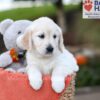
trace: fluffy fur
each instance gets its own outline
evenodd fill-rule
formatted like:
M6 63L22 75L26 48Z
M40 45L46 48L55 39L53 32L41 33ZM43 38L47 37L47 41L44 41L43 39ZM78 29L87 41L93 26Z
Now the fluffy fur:
M53 88L55 92L59 93L62 92L65 86L65 78L66 76L71 74L77 71L78 71L78 66L75 59L71 53L67 50L65 48L63 42L62 32L59 26L56 24L50 19L46 17L42 17L34 21L33 22L26 30L24 35L20 36L17 41L17 45L24 49L28 50L27 51L26 57L27 61L27 72L29 80L31 86L36 90L40 89L43 83L42 76L44 74L49 74L51 75L52 87ZM50 52L48 54L47 49L49 46L50 48L49 49ZM50 49L51 48L53 48L53 50Z
M7 51L3 52L5 53L0 54L0 68L5 68L7 70L15 72L17 71L18 72L25 72L26 61L25 60L23 56L23 62L22 59L18 62L17 63L13 62L13 61L10 54L10 49L15 48L16 52L19 53L21 52L19 51L23 51L17 46L16 41L17 39L22 33L23 35L25 30L32 22L28 20L20 20L14 21L11 19L7 19L3 20L0 24L0 34L4 35L3 36L4 43L6 48L7 48Z

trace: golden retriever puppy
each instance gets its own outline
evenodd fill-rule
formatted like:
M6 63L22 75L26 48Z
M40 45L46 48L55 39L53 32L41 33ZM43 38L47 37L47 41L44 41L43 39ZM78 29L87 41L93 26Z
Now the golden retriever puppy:
M55 92L59 93L62 92L65 86L65 78L66 76L71 74L74 72L78 71L78 66L75 59L71 53L67 50L65 48L63 42L62 32L59 26L55 23L49 18L45 17L42 17L34 21L33 22L30 26L26 29L25 34L24 34L18 38L17 43L17 44L19 47L27 50L26 56L27 64L27 72L30 84L35 90L37 90L41 88L43 82L42 77L42 75L49 74L51 75L52 87L53 88Z

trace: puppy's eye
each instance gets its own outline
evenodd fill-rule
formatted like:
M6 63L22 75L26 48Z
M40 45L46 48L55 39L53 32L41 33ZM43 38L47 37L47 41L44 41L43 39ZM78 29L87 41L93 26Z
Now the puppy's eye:
M55 35L53 35L53 37L55 40L57 36Z
M21 34L21 31L18 31L18 34Z
M46 38L45 37L45 36L46 35L42 34L37 37L40 37L42 39Z

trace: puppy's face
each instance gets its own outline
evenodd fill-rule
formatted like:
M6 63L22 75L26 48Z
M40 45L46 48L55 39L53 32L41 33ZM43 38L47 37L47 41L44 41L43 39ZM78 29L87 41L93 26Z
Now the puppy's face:
M44 25L41 27L37 27L39 28L34 30L36 31L32 34L32 39L33 45L32 43L33 47L33 50L34 48L37 52L38 53L43 56L49 56L54 55L57 51L58 49L59 51L59 43L60 35L59 30L55 29L55 27L53 27Z
M63 47L63 42L62 33L60 29L51 19L47 18L39 18L41 19L37 20L34 22L33 23L28 29L25 34L24 34L21 42L27 50L32 50L36 53L37 53L42 56L46 56L48 57L53 55L59 51L63 51L62 50L64 46Z

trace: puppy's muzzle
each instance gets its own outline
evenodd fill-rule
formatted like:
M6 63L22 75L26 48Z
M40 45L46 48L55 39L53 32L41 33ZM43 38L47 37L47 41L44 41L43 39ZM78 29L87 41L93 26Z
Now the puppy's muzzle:
M53 52L54 48L50 45L46 48L46 53L48 54Z

